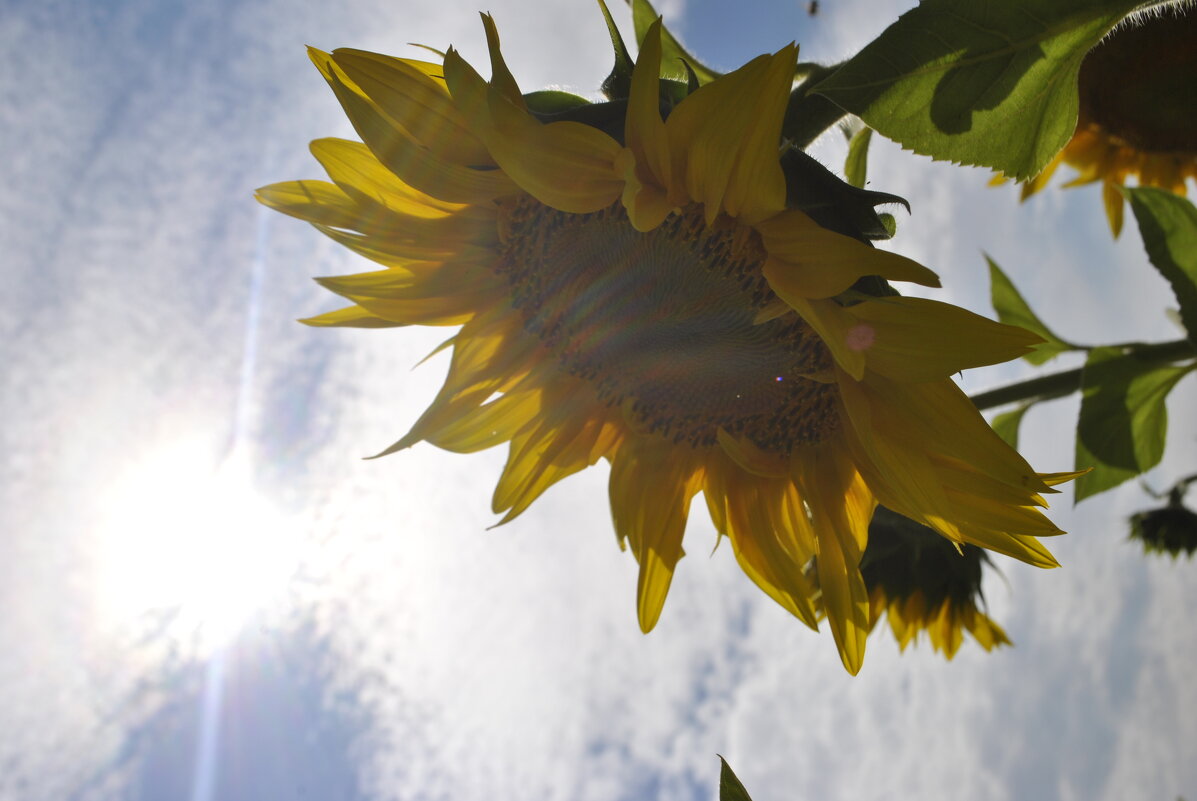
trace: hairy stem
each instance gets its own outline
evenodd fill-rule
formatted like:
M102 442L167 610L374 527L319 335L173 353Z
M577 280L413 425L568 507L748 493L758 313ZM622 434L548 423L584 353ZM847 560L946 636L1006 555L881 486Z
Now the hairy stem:
M1076 368L1023 381L979 393L970 397L978 409L983 410L1021 401L1043 401L1067 396L1081 388L1083 368ZM1166 363L1197 356L1197 347L1188 338L1165 343L1125 345L1126 353L1148 363Z

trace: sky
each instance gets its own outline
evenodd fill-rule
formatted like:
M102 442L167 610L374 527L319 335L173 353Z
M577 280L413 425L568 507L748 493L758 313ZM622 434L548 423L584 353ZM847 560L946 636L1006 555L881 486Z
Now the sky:
M442 356L412 369L447 333L433 330L312 330L294 322L336 306L310 278L370 269L306 225L259 208L251 191L271 181L322 177L306 142L353 132L303 50L306 44L420 56L408 43L455 47L484 69L484 39L475 3L350 0L343 2L9 2L0 16L0 142L6 155L0 213L5 291L0 297L0 609L0 801L79 799L525 799L706 801L715 797L721 753L756 799L1171 799L1197 796L1197 686L1191 681L1197 633L1186 611L1197 604L1194 562L1146 558L1125 539L1125 517L1151 503L1135 483L1075 506L1067 489L1051 510L1068 535L1050 543L1063 568L1044 572L999 557L985 587L990 612L1016 644L989 655L967 641L954 661L874 635L860 676L845 674L828 632L812 633L754 588L697 506L662 621L648 637L635 624L635 560L614 545L602 464L553 488L516 522L493 531L488 499L505 457L501 449L462 457L423 445L382 460L362 461L403 434L434 395L448 363ZM984 250L1003 266L1057 333L1088 344L1177 338L1161 311L1176 303L1145 260L1134 227L1112 242L1095 189L1048 190L1020 206L1015 187L989 188L986 171L952 168L875 141L870 158L870 186L909 198L893 247L940 272L943 298L988 314ZM812 19L802 3L685 1L661 4L668 23L707 64L724 70L797 39L805 59L839 60L878 33L909 3L824 0ZM552 86L592 95L611 65L600 14L586 0L491 1L509 64L525 91ZM1023 424L1024 453L1039 470L1070 469L1076 398L1033 408ZM1169 452L1145 480L1159 490L1193 471L1197 393L1190 377L1173 393ZM966 373L964 388L978 391L1032 374L1026 363ZM813 149L834 170L843 163L843 143L833 133Z

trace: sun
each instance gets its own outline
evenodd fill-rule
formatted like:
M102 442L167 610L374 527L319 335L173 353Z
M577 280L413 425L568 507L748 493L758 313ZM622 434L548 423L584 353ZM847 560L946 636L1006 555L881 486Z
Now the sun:
M139 630L150 624L175 641L209 653L230 641L252 615L281 600L298 563L298 537L286 518L254 488L250 458L239 448L217 462L200 440L176 442L130 465L110 486L98 533L97 550L98 624L106 629Z

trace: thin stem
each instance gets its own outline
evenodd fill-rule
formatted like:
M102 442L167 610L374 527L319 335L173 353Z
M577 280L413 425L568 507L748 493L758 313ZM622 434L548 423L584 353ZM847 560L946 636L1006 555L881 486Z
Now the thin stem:
M1084 367L1030 379L970 396L977 408L983 410L1026 400L1041 401L1064 397L1080 389ZM1197 356L1197 347L1188 338L1171 342L1129 346L1126 353L1148 363L1166 363L1189 357Z

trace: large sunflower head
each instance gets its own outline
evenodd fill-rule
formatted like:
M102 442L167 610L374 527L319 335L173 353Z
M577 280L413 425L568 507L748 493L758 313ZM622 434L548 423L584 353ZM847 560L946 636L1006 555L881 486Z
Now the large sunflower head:
M1070 142L1040 174L1022 186L1023 199L1043 188L1062 162L1078 171L1065 187L1101 182L1104 207L1114 236L1119 236L1123 222L1124 201L1120 188L1132 177L1141 185L1158 187L1184 196L1187 179L1197 177L1197 14L1163 11L1129 21L1096 46L1083 60L1079 76L1079 114L1077 128Z
M307 323L343 326L457 325L448 377L431 406L387 453L424 441L461 453L508 443L509 455L492 500L504 523L518 515L552 484L603 459L610 463L610 506L618 540L638 560L637 615L644 632L656 625L678 560L691 499L702 490L711 517L747 574L770 596L813 628L820 598L844 664L852 673L861 668L871 603L859 566L878 501L954 541L989 548L1044 567L1057 564L1035 537L1061 533L1037 509L1060 475L1039 475L995 434L948 376L962 369L1011 359L1028 351L1038 337L937 301L902 297L885 289L885 279L937 285L936 276L921 264L871 246L875 197L859 194L780 140L796 55L792 45L700 86L660 81L660 23L651 27L622 93L601 104L522 93L504 62L494 22L483 15L491 59L489 81L451 49L439 64L349 50L311 53L363 141L316 140L311 149L333 180L278 183L258 191L262 203L302 219L383 267L379 270L320 281L351 304ZM803 573L817 553L817 590Z

